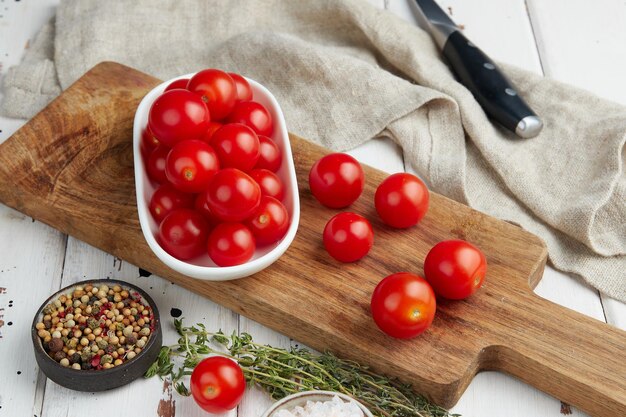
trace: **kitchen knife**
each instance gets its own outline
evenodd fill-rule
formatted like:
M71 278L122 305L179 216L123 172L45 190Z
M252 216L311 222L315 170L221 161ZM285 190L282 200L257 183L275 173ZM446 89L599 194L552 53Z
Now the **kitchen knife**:
M469 89L487 114L506 128L522 138L531 138L537 136L543 127L542 121L519 95L515 87L491 59L464 36L456 25L440 7L432 0L415 0L414 7L420 25L428 30L460 81Z

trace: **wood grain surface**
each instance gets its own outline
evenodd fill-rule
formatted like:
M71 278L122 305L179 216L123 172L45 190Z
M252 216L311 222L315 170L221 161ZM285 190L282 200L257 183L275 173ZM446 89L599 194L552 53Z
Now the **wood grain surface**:
M309 194L306 177L311 164L327 151L293 135L291 139L299 180L302 210L301 225L293 245L277 263L255 276L232 282L210 283L187 278L168 269L151 253L141 233L136 212L132 158L132 122L135 107L146 92L159 82L154 78L115 63L99 64L0 146L0 201L77 238L205 296L237 312L321 350L328 349L341 356L354 359L414 384L416 389L445 407L455 403L476 372L487 369L503 370L594 415L624 415L626 411L626 333L542 299L531 292L541 276L546 257L545 247L537 237L436 194L431 195L431 209L418 226L405 231L390 230L379 222L370 203L376 186L386 174L365 166L367 182L363 196L349 209L367 216L375 228L375 244L370 254L357 264L340 265L326 255L321 245L321 232L326 221L337 212L321 208ZM404 270L421 273L423 260L431 245L446 238L464 238L484 249L489 265L487 282L478 294L463 302L440 302L433 326L421 337L408 341L393 340L379 332L369 317L369 295L379 280L388 274Z

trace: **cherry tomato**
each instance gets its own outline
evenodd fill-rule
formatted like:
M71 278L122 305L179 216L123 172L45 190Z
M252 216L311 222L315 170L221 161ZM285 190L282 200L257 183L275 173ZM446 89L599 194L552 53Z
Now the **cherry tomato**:
M165 88L164 92L169 91L175 89L186 89L189 79L185 78L181 78L183 79L179 79L172 82Z
M239 101L235 106L226 120L230 123L242 123L252 128L259 135L271 136L273 131L273 120L268 110L260 103L253 101Z
M196 211L203 215L205 219L206 219L210 226L215 226L220 222L211 211L208 205L206 191L198 194L197 195L194 201L194 207Z
M221 221L234 222L242 221L251 216L256 210L260 204L261 192L259 185L247 174L235 168L226 168L219 171L210 182L207 191L206 196L208 205L212 213Z
M166 175L168 180L179 190L185 192L197 193L206 190L210 180L219 169L219 161L217 156L211 146L200 140L186 140L175 145L168 154L166 164Z
M247 80L242 76L238 74L234 73L228 73L234 81L236 85L237 95L238 102L243 100L247 101L253 99L253 93L251 88Z
M210 257L217 265L221 267L239 265L245 263L253 256L255 249L255 240L250 230L244 225L240 223L222 223L217 225L209 235L208 244L208 253Z
M483 285L487 267L486 259L482 251L475 246L463 240L448 240L437 243L428 253L424 262L424 275L436 293L444 298L456 300L467 298L479 289Z
M145 161L154 150L161 144L158 140L150 130L148 126L142 131L140 147L141 154Z
M237 98L237 88L234 80L226 73L217 69L206 69L195 74L189 81L187 88L190 91L195 93L201 97L202 101L206 103L213 120L220 120L227 116L233 109Z
M373 319L381 330L392 337L406 339L414 337L425 331L433 321L436 309L436 300L434 292L426 280L417 275L405 272L390 275L383 279L374 290L371 300L371 308Z
M266 136L258 135L260 146L259 148L260 154L255 168L260 169L266 169L275 172L280 168L282 161L282 152L276 143L271 139Z
M281 181L277 175L270 171L266 169L254 169L248 174L259 184L261 191L262 195L266 195L277 199L281 202L284 197L285 193L284 187Z
M229 167L236 168L246 172L252 169L256 164L259 158L259 139L255 132L250 128L242 124L231 123L224 125L215 132L211 139L211 144L219 157L221 166L226 168Z
M328 253L337 260L343 262L354 262L362 258L368 253L372 246L374 237L372 227L368 220L357 214L349 212L344 212L336 215L329 220L325 227L323 234L323 243Z
M151 130L163 145L171 147L180 141L190 139L200 139L207 129L210 121L210 116L206 105L199 96L189 91L180 89L176 89L165 92L155 100L150 109L149 114L149 126Z
M378 187L375 194L375 204L376 210L382 221L388 225L395 228L408 228L418 223L424 216L428 210L429 202L429 193L427 188L421 180L412 174L404 173L397 173L386 178Z
M163 183L167 181L165 170L166 164L166 159L170 149L160 144L150 155L146 163L146 170L149 177L153 180L159 183Z
M240 402L244 394L246 385L244 375L240 367L233 360L220 356L213 356L203 360L197 364L191 375L190 386L192 395L195 401L201 408L210 413L217 414L221 414L236 407Z
M274 243L281 239L286 233L289 227L289 216L287 210L283 204L275 198L268 196L262 196L259 208L255 213L246 223L256 240L257 245L262 245Z
M309 175L309 185L312 193L317 200L322 204L331 208L343 208L348 206L358 199L364 187L364 174L361 166L358 161L349 155L342 153L334 153L325 156L316 162L311 169Z
M209 233L209 228L208 224L201 214L191 209L179 209L173 211L166 216L160 225L159 230L158 240L163 249L171 255L181 260L187 260L204 253Z
M209 123L209 126L207 130L204 134L201 139L205 142L210 144L211 143L211 139L213 135L218 129L222 127L222 123L214 122L213 121Z
M170 213L174 210L182 208L192 208L194 204L194 196L177 190L171 184L165 183L156 190L152 196L149 205L149 209L154 219L159 223Z

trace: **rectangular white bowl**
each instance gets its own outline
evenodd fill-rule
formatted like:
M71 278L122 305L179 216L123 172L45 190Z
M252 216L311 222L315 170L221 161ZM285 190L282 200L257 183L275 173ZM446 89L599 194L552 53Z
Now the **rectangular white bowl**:
M273 118L274 130L272 137L282 152L282 164L277 174L285 186L286 196L283 202L290 216L290 225L286 234L279 242L257 249L252 259L241 265L226 267L216 266L207 254L201 256L188 262L177 259L165 251L159 244L156 238L159 226L152 217L148 209L151 196L159 185L148 178L140 149L142 132L146 128L150 106L172 81L183 78L189 78L195 74L187 74L164 82L153 89L143 98L137 109L134 120L133 138L134 166L138 214L142 231L150 248L165 265L184 275L199 279L213 281L231 280L248 276L260 271L275 262L287 249L295 237L298 226L300 214L299 196L295 169L287 129L282 111L274 96L263 86L253 80L246 78L253 90L253 99L266 107Z

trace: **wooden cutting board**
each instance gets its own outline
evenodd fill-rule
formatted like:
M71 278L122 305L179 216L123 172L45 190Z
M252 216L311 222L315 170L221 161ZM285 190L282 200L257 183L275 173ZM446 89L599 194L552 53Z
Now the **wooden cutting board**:
M337 212L321 207L309 194L307 178L309 168L326 150L292 134L291 139L299 183L302 212L298 233L288 252L271 267L251 277L234 281L213 283L191 279L174 272L159 261L144 241L136 211L132 150L132 122L138 101L160 80L113 62L96 66L0 146L0 202L138 266L170 280L318 350L329 350L340 356L371 365L375 369L414 384L415 389L447 408L455 403L479 370L497 370L506 372L593 415L610 416L626 415L626 332L554 304L535 295L532 290L541 277L546 260L546 247L539 238L513 225L488 216L432 192L430 210L418 226L402 231L388 229L378 220L373 208L373 192L386 173L365 166L366 184L363 196L349 209L368 216L375 230L375 245L368 256L355 264L338 264L325 253L320 236L326 221ZM386 275L401 271L423 272L423 260L429 249L440 240L462 238L479 246L486 255L489 267L484 287L467 301L453 302L440 300L432 327L420 337L406 341L392 339L379 331L369 316L369 298L376 284Z

